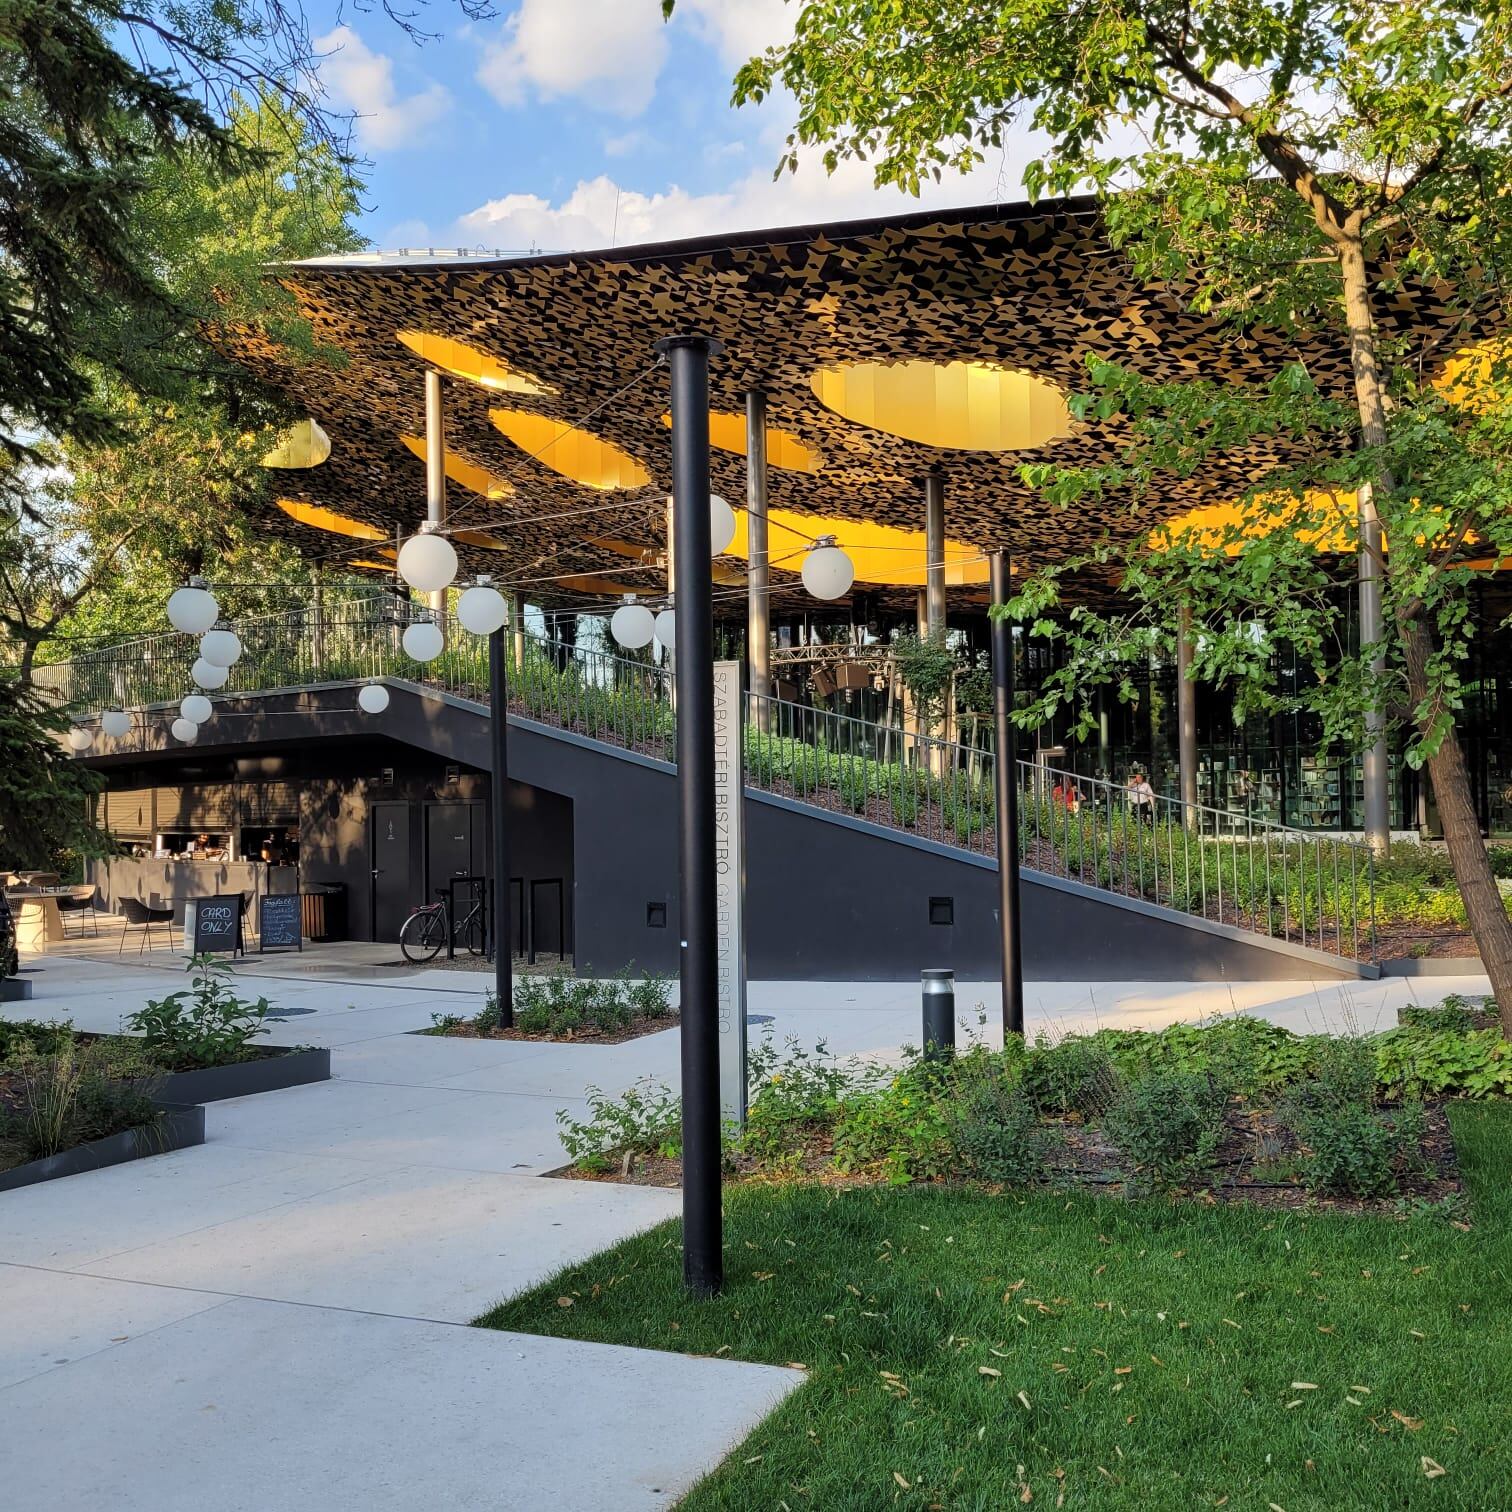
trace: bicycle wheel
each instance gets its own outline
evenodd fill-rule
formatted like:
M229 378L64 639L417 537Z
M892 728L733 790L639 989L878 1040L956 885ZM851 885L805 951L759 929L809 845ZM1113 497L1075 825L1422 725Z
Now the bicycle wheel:
M407 961L418 964L432 960L439 952L444 944L446 923L443 910L436 908L420 910L410 915L401 928L399 939L402 953Z
M463 922L460 929L461 941L469 953L475 956L483 955L486 947L484 914L481 907L475 907Z

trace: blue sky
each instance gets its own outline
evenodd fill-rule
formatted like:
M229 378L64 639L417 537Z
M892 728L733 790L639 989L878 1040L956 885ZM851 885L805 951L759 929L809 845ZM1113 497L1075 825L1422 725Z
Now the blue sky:
M307 9L322 52L319 75L331 104L357 114L357 147L370 162L363 232L381 249L410 246L572 249L903 211L923 205L962 205L1021 198L1022 148L914 201L893 190L874 190L866 165L846 165L831 179L816 162L774 184L771 173L793 114L792 100L779 96L759 109L730 107L731 78L741 60L784 35L795 9L778 0L681 0L671 25L661 21L659 0L502 0L496 20L469 24L447 0L432 0L419 19L442 36L418 46L381 14L328 0L312 0Z

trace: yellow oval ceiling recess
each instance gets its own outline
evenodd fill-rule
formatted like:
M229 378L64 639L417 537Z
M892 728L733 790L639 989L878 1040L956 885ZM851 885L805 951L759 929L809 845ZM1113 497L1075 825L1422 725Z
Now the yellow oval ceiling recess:
M835 517L821 518L769 507L768 557L771 567L794 573L800 572L808 541L831 534L854 563L856 583L883 586L926 587L927 551L925 533ZM944 556L946 585L956 587L988 583L988 566L980 550L968 544L946 538ZM748 559L748 527L746 511L736 510L737 530L727 554Z
M452 338L413 330L396 331L397 339L432 367L478 384L488 390L531 396L553 395L557 392L553 387L497 358Z
M492 424L533 460L576 483L599 490L636 489L651 483L651 475L645 467L615 444L586 430L530 412L510 409L494 409L489 412Z
M994 451L1029 450L1071 433L1071 419L1063 394L1053 385L1032 375L979 362L909 361L895 364L863 363L819 370L811 379L811 389L822 404L847 420L924 445L959 450Z
M512 496L515 491L513 485L448 448L445 454L444 472L448 479L487 499L498 500ZM424 438L403 434L401 440L411 453L423 462L427 460L428 449Z
M281 432L275 446L261 457L261 465L267 469L298 470L317 467L329 458L331 447L329 436L314 418L307 418L288 427Z
M388 539L387 532L367 522L343 515L326 507L286 498L278 498L275 502L279 509L297 522L316 529L356 539L374 541Z
M819 472L823 457L816 449L807 446L790 432L768 426L767 435L767 459L769 466L783 470L810 474ZM713 447L743 456L747 453L746 419L742 414L711 411L709 415L710 441ZM665 427L671 427L671 413L663 413L662 420Z

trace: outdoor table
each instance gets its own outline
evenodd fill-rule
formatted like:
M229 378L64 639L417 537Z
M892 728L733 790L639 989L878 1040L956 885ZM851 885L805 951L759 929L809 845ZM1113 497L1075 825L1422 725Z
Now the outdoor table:
M45 952L50 942L64 939L62 919L56 895L41 892L7 891L7 899L14 917L17 949Z

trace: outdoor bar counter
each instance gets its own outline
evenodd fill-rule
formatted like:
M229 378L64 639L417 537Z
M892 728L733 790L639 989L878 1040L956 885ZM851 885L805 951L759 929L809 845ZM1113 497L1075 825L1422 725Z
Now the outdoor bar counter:
M174 923L182 923L188 900L218 895L251 894L256 909L256 898L267 893L288 894L298 891L298 870L291 866L270 866L260 860L243 861L113 857L92 863L92 879L96 884L104 907L117 912L120 898L131 897L156 907L172 906Z

